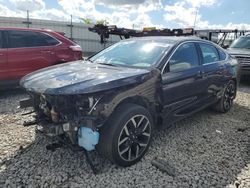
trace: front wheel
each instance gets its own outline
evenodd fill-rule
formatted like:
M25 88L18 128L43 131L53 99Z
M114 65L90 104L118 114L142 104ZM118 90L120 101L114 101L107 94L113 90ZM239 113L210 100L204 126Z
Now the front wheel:
M217 111L224 113L228 112L231 108L233 104L233 101L235 97L236 93L236 83L234 81L230 81L226 86L224 90L223 94L220 100L214 105L214 109Z
M153 128L153 123L152 118L149 112L143 107L138 105L132 104L124 104L118 107L118 108L105 124L100 131L100 141L97 147L98 151L103 155L119 166L129 166L134 164L140 160L145 154L149 147L152 136Z

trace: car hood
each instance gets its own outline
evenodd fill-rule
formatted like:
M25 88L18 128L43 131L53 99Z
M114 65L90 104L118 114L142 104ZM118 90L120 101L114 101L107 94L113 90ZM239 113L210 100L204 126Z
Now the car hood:
M245 55L250 56L250 49L238 48L228 48L228 50L227 50L229 54L234 55Z
M58 95L82 94L91 93L112 89L119 87L142 82L146 75L150 74L150 70L113 66L92 63L84 61L78 61L54 66L37 71L30 74L21 79L20 84L23 87L28 91L39 93L51 94Z

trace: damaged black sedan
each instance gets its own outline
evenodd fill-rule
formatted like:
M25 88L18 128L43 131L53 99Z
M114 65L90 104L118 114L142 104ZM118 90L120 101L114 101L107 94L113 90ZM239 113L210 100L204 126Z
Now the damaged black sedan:
M78 145L89 151L97 149L98 152L120 166L128 166L134 164L142 158L148 149L154 130L157 126L167 126L177 120L210 106L221 112L227 112L231 107L236 96L237 84L237 61L229 56L222 48L210 42L194 38L174 37L142 37L122 41L107 48L84 61L78 61L43 69L28 75L21 80L20 84L29 93L31 102L36 114L36 122L45 134L53 137L58 136L66 138L74 145ZM27 107L27 102L22 101Z

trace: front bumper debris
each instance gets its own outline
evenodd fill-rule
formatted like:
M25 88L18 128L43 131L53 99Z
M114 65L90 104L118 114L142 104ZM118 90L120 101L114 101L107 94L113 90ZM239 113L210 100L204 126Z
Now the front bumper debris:
M65 138L61 137L57 136L58 137L53 137L49 136L41 130L40 129L36 129L36 133L41 135L46 136L51 139L52 139L52 143L47 145L46 144L46 149L53 152L57 149L58 149L65 146L69 148L74 152L79 152L84 151L85 157L86 155L86 161L90 166L93 173L96 174L100 171L96 168L97 164L94 164L91 155L90 157L90 152L83 148L78 145L74 145L70 144L68 140L64 137Z
M47 124L39 125L38 124L37 129L41 131L48 136L53 137L54 137L64 134L63 129L61 124L54 124L50 123L52 124Z
M19 102L19 104L20 108L24 108L33 107L34 103L32 99L30 98L23 98L25 99L21 99Z
M95 131L94 131L91 129L87 127L80 127L78 133L78 145L82 147L88 151L95 150L95 146L98 144L99 140L99 132Z

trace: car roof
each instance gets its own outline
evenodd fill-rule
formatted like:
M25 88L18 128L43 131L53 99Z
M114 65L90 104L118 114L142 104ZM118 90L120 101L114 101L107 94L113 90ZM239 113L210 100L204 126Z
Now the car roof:
M45 29L33 28L29 28L15 27L0 27L0 30L14 30L25 31L29 31L44 32L56 32L54 31L49 29Z
M210 43L214 44L212 42L202 39L199 38L195 36L147 36L143 37L136 37L124 40L122 41L137 40L135 41L144 40L151 40L159 42L169 42L174 44L177 43L188 41L201 41Z

